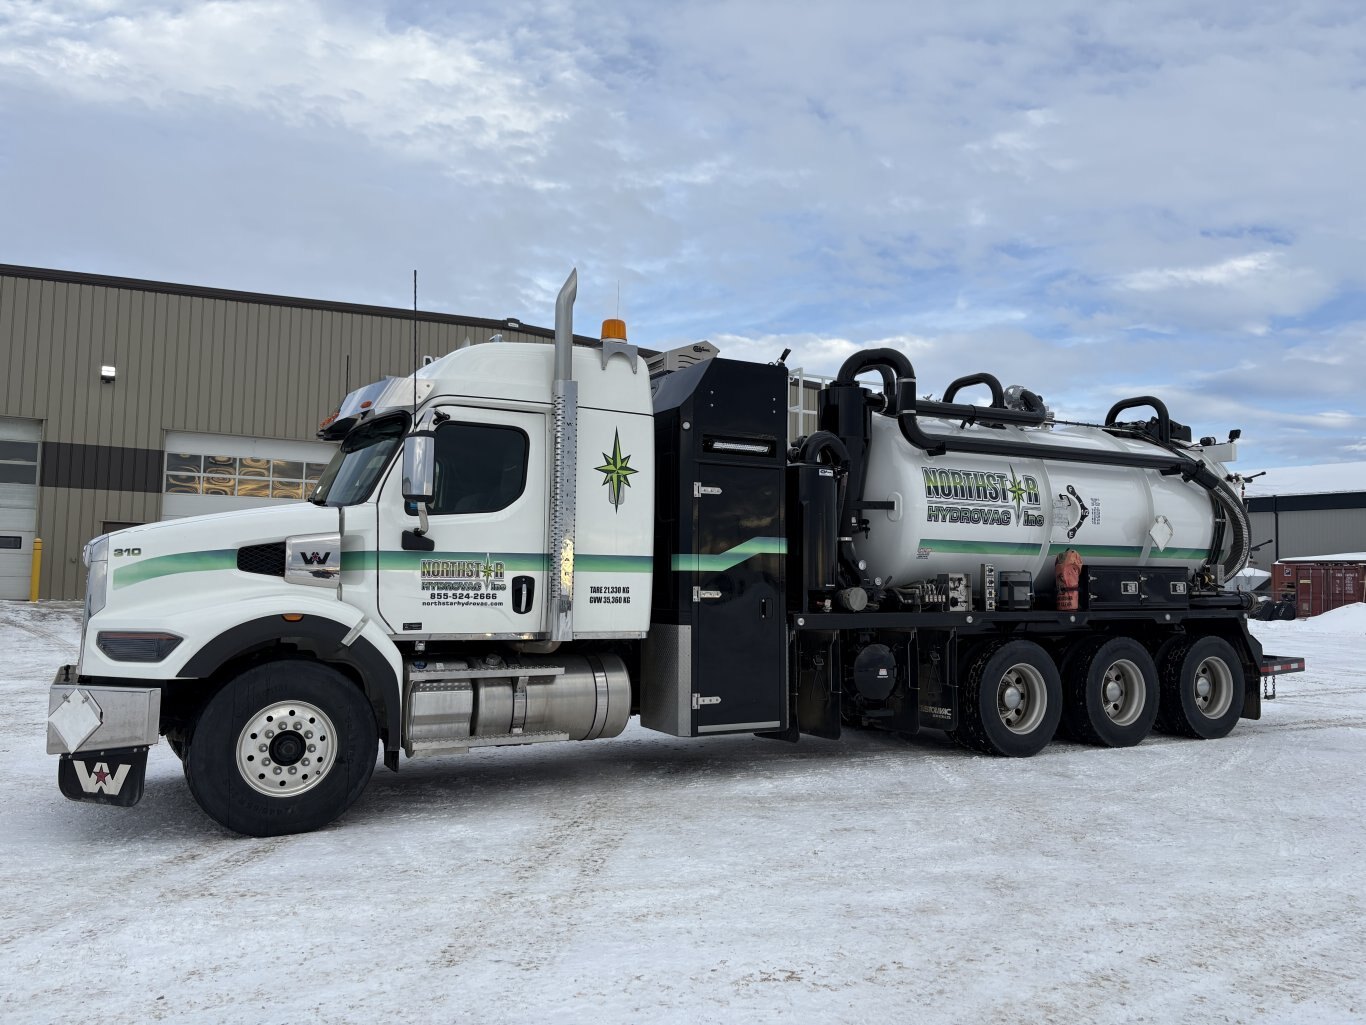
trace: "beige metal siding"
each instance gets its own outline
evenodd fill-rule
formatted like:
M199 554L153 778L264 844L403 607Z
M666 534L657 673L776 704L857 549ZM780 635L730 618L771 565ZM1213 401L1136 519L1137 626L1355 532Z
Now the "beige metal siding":
M167 430L311 441L321 420L333 410L346 391L386 375L405 375L412 370L413 319L403 310L368 312L300 305L298 301L182 294L149 288L49 279L40 275L0 274L0 416L44 420L44 444L65 443L160 450ZM80 546L107 521L149 521L159 518L160 493L43 486L39 498L39 532L45 541L44 597L79 597L81 586ZM418 319L418 354L440 357L466 341L482 342L498 331L506 341L547 342L546 332L501 329L453 317L446 320ZM100 382L101 364L117 367L114 383Z
M283 438L308 438L345 392L349 356L351 388L383 376L410 373L412 358L412 321L400 316L362 315L5 276L0 279L0 335L5 342L0 362L6 380L3 415L48 420L47 440L157 448L165 429ZM468 338L480 343L493 333L488 327L418 322L418 355L444 356ZM544 342L543 336L504 329L503 340ZM114 383L101 383L98 370L105 362L118 368Z
M44 542L41 593L47 597L78 598L83 596L84 568L81 562L81 551L86 541L101 532L102 524L107 521L142 523L155 521L158 517L160 494L81 489L41 488L39 493L41 532Z
M1254 555L1257 566L1268 569L1279 560L1304 556L1366 552L1366 509L1341 509L1337 510L1283 510L1279 512L1279 546L1273 541ZM1276 514L1269 512L1249 513L1254 545L1276 537Z

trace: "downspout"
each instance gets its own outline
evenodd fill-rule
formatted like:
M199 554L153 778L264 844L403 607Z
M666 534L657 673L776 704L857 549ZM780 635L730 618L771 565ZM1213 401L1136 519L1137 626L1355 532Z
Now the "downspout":
M554 446L549 539L549 567L547 604L549 640L554 643L573 640L573 600L576 506L577 419L577 383L573 380L572 361L573 333L573 307L577 290L577 270L572 269L556 299L553 399Z

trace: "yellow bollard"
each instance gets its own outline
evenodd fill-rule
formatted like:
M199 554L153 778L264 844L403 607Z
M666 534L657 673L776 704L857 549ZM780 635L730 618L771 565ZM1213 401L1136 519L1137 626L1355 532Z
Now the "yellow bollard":
M37 603L39 592L39 583L43 544L41 539L34 537L29 598L31 603Z

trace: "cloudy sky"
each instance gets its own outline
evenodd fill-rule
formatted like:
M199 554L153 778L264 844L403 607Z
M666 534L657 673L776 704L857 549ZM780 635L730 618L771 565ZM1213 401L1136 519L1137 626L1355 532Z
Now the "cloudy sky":
M987 369L1042 393L1063 418L1097 418L1115 398L1154 392L1200 435L1244 429L1242 467L1366 459L1366 6L1355 0L1100 3L1065 0L862 3L659 2L162 2L158 0L0 0L0 261L384 305L406 305L412 268L419 268L424 308L549 324L554 293L571 265L581 272L577 327L590 333L620 305L635 342L659 349L707 337L732 356L771 360L787 347L810 373L832 373L847 354L867 345L897 345L914 360L923 393L939 393L952 377Z

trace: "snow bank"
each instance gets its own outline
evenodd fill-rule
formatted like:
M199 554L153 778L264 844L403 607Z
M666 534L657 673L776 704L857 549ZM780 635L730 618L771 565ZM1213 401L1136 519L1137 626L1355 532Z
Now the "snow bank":
M1282 653L1306 657L1307 672L1281 678L1277 698L1219 742L1154 735L1136 748L1106 751L1058 741L1032 760L995 759L963 752L932 731L909 742L867 730L791 745L745 736L683 741L630 726L621 738L408 761L398 775L380 770L356 806L334 826L302 836L254 840L226 834L193 806L176 759L163 742L150 751L146 797L132 810L77 805L62 799L42 737L53 668L75 657L80 607L0 605L0 778L5 784L0 850L0 1022L142 1025L147 1022L429 1025L434 1022L725 1025L738 1022L1113 1023L1221 1022L1248 1025L1339 1025L1366 1015L1366 890L1366 677L1360 605L1302 623L1253 623Z
M1304 630L1318 633L1366 635L1366 603L1354 603L1301 621L1297 624Z

